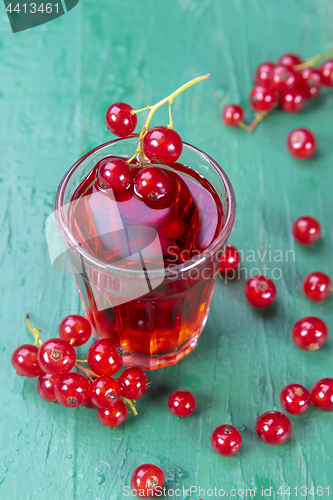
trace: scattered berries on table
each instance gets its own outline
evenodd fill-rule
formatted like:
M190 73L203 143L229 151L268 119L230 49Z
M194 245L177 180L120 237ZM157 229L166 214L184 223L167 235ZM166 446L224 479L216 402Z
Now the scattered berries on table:
M328 328L324 321L323 322L320 318L308 316L301 319L296 322L292 329L292 339L296 346L302 350L311 351L317 350L325 344L328 338Z
M327 274L317 271L319 272L313 272L306 276L303 282L303 290L305 295L309 300L318 302L326 300L329 296L332 291L332 283L330 278Z
M243 121L244 115L244 109L240 106L235 104L231 104L225 106L222 113L222 119L225 124L232 127L237 126Z
M219 425L213 432L211 438L211 444L215 452L223 456L230 456L235 454L240 449L242 442L241 434L239 432L234 426L230 425Z
M251 305L258 308L264 308L270 306L274 301L277 295L277 291L274 282L269 278L265 276L257 276L252 278L251 278L246 282L244 292L246 298Z
M317 241L320 237L321 231L321 226L319 222L315 218L308 216L302 216L295 220L292 226L292 233L294 237L297 242L303 245L310 245Z
M303 414L310 407L311 401L311 397L310 393L306 388L299 384L289 384L283 388L280 394L280 401L282 408L286 411L291 414L298 415Z
M227 244L224 252L220 260L220 264L219 271L220 272L227 275L234 275L239 266L241 261L240 254L236 248L232 244Z
M311 391L311 396L313 404L320 410L326 412L333 412L333 378L325 378L316 382L313 387Z
M307 159L311 157L315 154L317 147L317 143L316 139L314 135L310 130L303 128L299 128L293 130L288 134L286 142L287 148L291 155L298 159Z
M183 390L178 390L171 394L168 401L168 405L170 412L178 417L186 417L190 415L194 412L196 405L196 401L194 397L191 392Z
M258 417L255 428L258 436L264 443L271 445L278 445L282 444L288 440L291 434L292 430L292 425L287 416L282 413L278 411L268 411Z
M138 497L147 498L154 496L162 488L164 481L164 473L160 468L153 464L143 464L136 468L132 474L130 482L131 489L136 491Z

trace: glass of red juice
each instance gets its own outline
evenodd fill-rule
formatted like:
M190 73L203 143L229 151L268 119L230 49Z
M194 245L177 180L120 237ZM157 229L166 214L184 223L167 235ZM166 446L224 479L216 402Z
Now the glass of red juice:
M172 199L168 206L148 206L135 194L135 187L120 195L114 195L108 190L101 189L95 181L98 161L108 156L130 158L137 147L138 136L131 136L124 139L118 139L95 148L74 164L61 181L56 195L55 206L57 226L67 249L85 313L92 325L97 338L112 338L124 349L124 366L137 366L149 370L174 364L195 348L199 337L206 323L221 256L234 223L236 208L234 192L229 180L220 166L210 156L185 142L181 158L172 165L155 165L154 168L162 168L174 179ZM134 178L142 167L135 160L131 166Z

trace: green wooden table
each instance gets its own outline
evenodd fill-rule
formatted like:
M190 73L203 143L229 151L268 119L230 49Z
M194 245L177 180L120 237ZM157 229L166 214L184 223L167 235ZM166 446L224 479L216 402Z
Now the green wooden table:
M332 273L333 92L327 90L300 115L286 115L276 110L252 135L238 129L228 129L221 124L220 115L224 102L241 102L248 110L247 95L255 66L265 60L276 60L284 51L295 51L306 57L329 50L333 34L333 6L329 0L144 0L82 0L77 7L63 17L22 33L12 34L4 8L0 6L1 109L0 132L1 141L0 252L1 274L1 447L0 499L18 500L120 500L132 472L140 463L153 462L164 469L167 488L223 488L230 499L243 497L232 490L256 488L256 497L262 497L262 489L272 488L270 498L289 499L285 491L289 485L294 499L302 486L330 488L333 496L333 446L332 415L311 408L304 416L292 418L293 436L283 447L268 447L255 436L254 427L258 413L279 408L279 392L286 383L297 382L310 388L317 379L332 376L333 340L317 352L299 351L291 341L291 327L302 315L318 315L333 328L332 298L321 304L307 301L300 290L303 277L314 269ZM152 372L150 392L138 404L139 417L130 416L125 425L113 432L99 424L94 411L82 407L73 411L43 402L36 394L35 381L16 377L10 363L10 354L18 345L32 340L23 323L24 312L29 310L33 324L41 328L44 339L55 335L60 320L67 314L82 311L73 276L55 273L50 264L44 234L44 221L52 210L57 185L67 169L87 150L112 138L104 126L104 112L111 102L122 100L139 108L160 99L193 77L210 72L211 78L186 92L174 102L175 127L185 140L205 150L223 166L233 183L238 203L237 220L229 241L244 251L282 250L283 262L270 261L268 252L263 261L243 262L242 279L226 285L221 279L216 285L209 320L197 349L176 366ZM243 293L246 271L265 266L282 269L282 278L277 280L278 300L270 311L256 311L246 303ZM285 142L288 131L299 125L311 128L318 137L318 155L305 162L295 160L286 153ZM243 444L240 453L228 459L216 455L210 446L210 436L215 426L228 422L241 429ZM318 218L323 226L323 240L309 249L295 244L289 230L294 219L307 213ZM167 411L168 394L179 388L192 390L197 399L197 410L190 419L178 420ZM157 123L167 123L167 109L159 112ZM202 492L192 494L192 499L211 498Z

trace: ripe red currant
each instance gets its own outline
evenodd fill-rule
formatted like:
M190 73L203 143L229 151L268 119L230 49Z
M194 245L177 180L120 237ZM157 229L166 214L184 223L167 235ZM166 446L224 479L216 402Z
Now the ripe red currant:
M40 397L46 401L50 402L54 402L56 401L55 390L55 386L58 380L59 380L59 376L52 375L44 373L38 377L37 384L37 391Z
M81 374L74 372L70 372L72 373L67 373L61 376L60 377L55 386L55 392L56 400L61 404L66 407L76 407L84 404L88 400L89 396L89 383L87 378Z
M155 166L156 167L148 167L144 168L136 175L134 188L138 197L142 198L143 201L150 206L155 207L165 208L172 203L172 199L174 195L176 188L174 179L170 173L163 169Z
M302 59L297 55L292 53L287 53L285 54L284 54L279 58L278 63L285 66L292 66L297 65L302 63Z
M289 153L296 158L301 159L306 159L312 157L316 151L317 147L316 139L314 135L310 130L303 128L295 129L289 133L286 142Z
M137 122L137 115L132 111L134 111L132 107L125 103L116 103L111 105L108 109L106 113L106 124L108 129L115 135L119 137L126 137L132 134L136 128Z
M274 282L269 278L265 276L255 276L257 277L250 278L245 285L245 296L251 305L258 308L262 308L267 307L273 303L277 295L277 291Z
M319 410L327 412L333 412L333 378L324 378L315 383L312 389L311 394L312 402Z
M306 100L302 90L298 88L294 88L280 94L279 103L280 108L284 111L290 113L297 113L303 110L306 104Z
M99 421L103 424L111 428L114 428L122 424L126 420L128 413L126 405L123 400L120 399L111 406L107 408L98 408L98 413L97 413Z
M258 436L264 443L271 445L279 445L287 441L291 434L292 429L292 425L287 416L282 413L278 411L268 411L258 417L255 428Z
M304 293L309 300L316 301L323 301L327 299L329 295L332 291L332 283L330 277L324 273L319 271L317 272L313 272L306 276L303 282L303 289Z
M11 358L11 362L16 372L20 376L25 376L29 378L39 377L43 372L38 362L38 353L39 349L37 346L30 344L25 344L17 348L13 353Z
M111 339L105 338L97 341L91 346L88 352L87 359L88 364L92 371L98 375L112 375L119 371L122 365L122 360L119 352L121 352L119 347Z
M211 439L211 444L216 453L223 456L230 456L235 454L240 448L242 443L242 439L240 434L238 430L234 426L228 425L221 425L216 428L212 434Z
M301 80L301 75L295 71L292 67L279 64L272 69L271 78L271 86L275 91L283 93L293 88L296 88Z
M302 414L307 411L311 404L311 397L310 393L306 388L301 385L297 384L289 384L283 388L280 394L280 403L284 410L291 414L298 415Z
M310 99L318 96L320 92L321 88L321 79L319 71L314 68L304 68L301 72L301 77L300 87L303 93L303 96Z
M249 94L249 102L253 109L259 112L266 112L272 109L275 105L277 101L277 96L275 91L268 87L261 85L255 85L251 90Z
M164 479L164 474L162 470L155 465L151 464L143 464L136 468L132 474L130 483L131 489L136 491L136 495L143 498L148 498L153 496L160 491L163 485Z
M172 163L178 160L182 152L183 147L183 143L181 138L177 132L164 126L158 126L148 131L144 137L143 142L143 150L148 159L154 162L160 162L168 164Z
M293 341L297 347L303 350L309 351L313 351L318 349L325 344L328 338L328 329L326 323L319 318L315 317L308 316L301 319L296 322L292 329L292 337Z
M323 63L319 69L320 76L322 84L329 87L333 87L333 58L332 60L328 60Z
M272 71L275 66L275 64L271 62L264 62L257 67L254 77L254 82L258 85L262 85L269 86L271 82Z
M170 412L179 417L186 417L192 414L195 409L196 401L193 395L188 391L182 390L178 390L171 394L168 401L168 405Z
M42 346L39 348L38 359L39 364L43 371L52 375L61 375L69 372L75 364L76 360L76 353L74 347L68 342L62 339L56 338L45 341Z
M70 342L74 346L80 346L86 343L89 339L91 335L92 331L91 325L87 319L77 314L73 314L66 317L62 320L59 326L59 336L64 340Z
M235 272L238 268L240 264L240 255L237 249L233 246L229 244L227 244L224 252L220 260L220 265L219 272L220 272L228 275L236 273Z
M147 377L144 371L140 368L135 367L131 367L124 370L120 375L118 379L120 386L121 384L122 392L123 396L128 399L137 399L142 397L146 392L150 384L147 380Z
M292 233L296 241L301 244L306 245L310 245L317 241L320 237L321 231L321 225L317 220L312 217L308 216L302 216L295 220L292 226Z
M226 105L222 113L222 119L225 124L232 127L234 126L238 126L241 121L242 123L244 116L244 109L240 106L235 104Z
M122 391L120 384L117 380L112 377L107 375L103 375L92 382L89 387L89 396L91 401L96 407L103 408L107 408L111 406L121 397Z
M132 181L132 170L126 161L121 158L116 157L112 156L104 157L98 164L97 175L99 186L103 189L111 189L116 194L124 192L131 185Z

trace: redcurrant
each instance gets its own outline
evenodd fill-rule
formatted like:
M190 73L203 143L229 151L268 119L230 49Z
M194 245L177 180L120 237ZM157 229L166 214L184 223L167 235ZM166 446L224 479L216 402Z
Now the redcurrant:
M306 276L303 282L303 289L304 293L308 299L317 302L326 300L332 291L332 283L330 278L327 274L317 271L319 272L313 272Z
M39 349L37 346L30 344L25 344L17 348L13 353L11 358L11 362L16 372L20 376L25 376L29 378L39 377L43 372L38 362L38 353Z
M241 121L242 123L244 116L244 109L240 106L235 104L226 105L222 113L222 119L226 125L231 126L238 126Z
M117 380L112 377L107 375L103 375L92 382L89 387L89 396L91 401L96 407L103 408L107 408L111 406L121 397L122 391L120 384Z
M66 317L62 320L59 326L59 334L60 338L69 342L74 346L80 346L86 343L89 339L91 335L92 331L91 325L87 319L79 315L75 314Z
M273 303L277 295L277 291L274 282L269 278L265 276L255 276L257 277L250 278L245 285L245 296L251 305L258 308L262 308L267 307Z
M186 417L192 414L195 409L196 401L193 395L188 391L182 390L178 390L171 394L168 401L168 405L170 412L179 417Z
M102 189L111 189L116 194L124 192L131 185L132 181L132 170L128 163L121 158L110 156L104 158L98 163L97 176L98 181L99 185Z
M303 110L306 104L306 100L302 90L298 88L294 88L280 94L279 103L280 108L284 111L290 113L297 113Z
M324 378L315 383L312 389L311 394L312 401L315 406L322 411L329 412L333 412L333 378Z
M38 357L38 361L40 366L43 370L45 372L52 375L62 375L69 372L75 364L76 360L76 353L74 347L68 342L62 339L54 338L44 342L42 346L39 348Z
M306 159L312 157L316 151L317 147L316 139L314 135L310 130L303 128L299 128L291 131L288 135L286 142L289 153L296 158L301 159Z
M136 128L137 122L137 115L132 111L134 111L132 107L125 103L119 103L111 104L106 113L106 124L108 129L115 135L121 137L126 137L132 134Z
M143 150L148 159L152 161L160 162L168 164L172 163L178 160L182 152L183 147L183 143L181 138L177 132L164 126L160 126L149 130L144 137L143 142Z
M160 491L163 485L164 479L164 474L162 470L155 465L151 464L143 464L136 468L132 474L130 484L132 490L135 490L137 496L144 498L148 498L153 496Z
M306 245L310 245L317 241L320 237L321 231L321 225L317 220L312 217L308 216L302 216L295 220L292 226L292 233L296 241L301 244Z
M76 407L84 404L88 400L89 396L89 383L87 378L81 374L74 372L61 375L55 386L55 394L57 401L61 404L66 407Z
M301 80L301 75L289 66L279 64L272 69L271 78L271 87L278 92L286 92L292 88L296 88Z
M223 456L230 456L235 454L240 448L242 443L242 439L240 434L238 430L234 426L228 425L221 425L216 428L212 434L211 439L211 444L216 453Z
M268 87L261 85L255 85L251 90L249 94L249 102L253 109L259 112L266 112L272 109L275 105L277 101L277 96L275 91Z
M300 87L302 91L305 98L314 98L318 96L320 92L321 86L321 79L319 71L313 68L304 68L301 72L301 77Z
M320 68L319 71L322 84L329 87L333 87L333 58L332 60L328 60L323 63Z
M55 386L58 380L59 380L59 376L52 375L44 373L38 377L37 384L37 391L40 397L46 401L50 402L54 402L56 401L55 390Z
M165 208L172 203L172 199L176 189L175 182L171 174L165 170L158 167L147 167L139 171L139 172L135 178L134 188L136 193L144 202L150 206L158 208Z
M146 392L150 384L147 380L147 377L144 371L140 368L135 367L131 367L124 370L120 375L118 379L119 383L121 387L123 396L128 399L137 399L142 397Z
M299 56L292 53L286 53L279 58L278 63L285 66L292 66L297 65L302 63L302 59Z
M301 319L296 322L292 329L292 337L293 341L297 347L303 350L312 351L319 349L320 347L324 345L328 338L328 329L326 323L319 318L313 317L308 316Z
M224 252L220 260L220 265L219 272L223 273L224 274L234 274L240 264L240 255L237 249L233 246L229 244L227 244Z
M302 414L307 411L310 406L311 402L311 397L310 393L306 388L301 385L297 384L289 384L283 388L280 394L280 403L284 410L291 414L298 415Z
M119 347L111 339L105 338L97 341L91 346L88 352L87 359L88 364L92 371L98 375L112 375L119 371L122 365L122 360L120 355L121 351Z
M287 441L291 434L292 429L292 425L287 416L282 413L278 411L268 411L258 417L255 428L258 436L264 443L271 445L279 445Z
M128 415L128 411L125 402L120 399L111 406L107 408L99 408L97 413L99 421L103 424L111 428L114 428L122 424L126 419Z
M271 62L264 62L257 67L254 77L254 82L258 85L264 85L269 86L271 82L272 71L275 66L275 64Z

